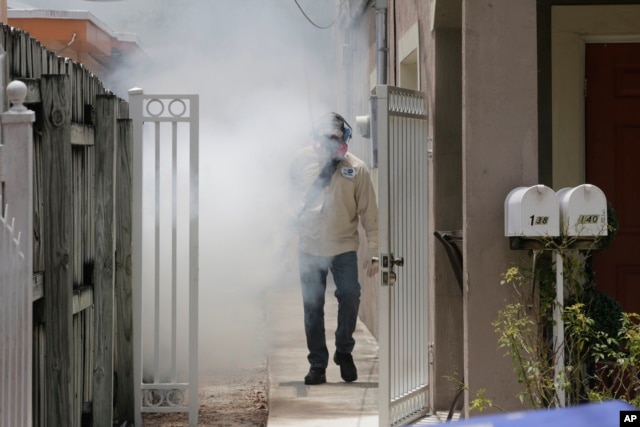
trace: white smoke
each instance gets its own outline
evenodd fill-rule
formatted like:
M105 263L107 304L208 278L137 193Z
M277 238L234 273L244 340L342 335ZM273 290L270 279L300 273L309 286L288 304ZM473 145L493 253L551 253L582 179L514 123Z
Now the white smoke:
M200 98L200 360L201 370L213 368L242 368L265 358L265 343L262 309L265 289L298 279L296 272L287 272L283 265L288 264L283 225L286 221L288 173L291 156L296 149L307 144L313 119L335 108L337 85L332 31L315 28L300 11L294 0L128 0L105 3L77 0L27 0L32 6L49 9L88 10L116 31L137 33L149 58L117 73L107 86L125 98L127 88L140 87L147 93L180 94L198 94ZM331 23L339 11L339 1L297 0L308 16L321 26Z

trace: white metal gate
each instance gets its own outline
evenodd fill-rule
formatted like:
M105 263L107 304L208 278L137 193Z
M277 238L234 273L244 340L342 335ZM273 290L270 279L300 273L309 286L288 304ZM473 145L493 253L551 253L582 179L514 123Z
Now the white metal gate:
M379 387L379 425L383 427L405 425L426 415L430 410L428 280L428 161L429 155L426 104L424 95L420 92L387 86L378 86L372 99L374 153L377 145L379 174L378 179L381 267L379 343L380 374Z
M198 423L198 272L199 246L198 242L199 206L199 97L195 95L145 95L141 89L130 89L130 112L133 122L133 247L134 377L136 382L135 403L136 412L135 417L136 426L142 426L142 412L188 412L189 426L195 427Z

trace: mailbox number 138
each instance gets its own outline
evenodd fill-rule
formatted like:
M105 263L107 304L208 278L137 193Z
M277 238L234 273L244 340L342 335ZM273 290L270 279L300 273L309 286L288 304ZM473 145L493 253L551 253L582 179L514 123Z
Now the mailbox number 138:
M537 216L531 215L530 217L531 221L531 225L544 225L548 223L549 216Z

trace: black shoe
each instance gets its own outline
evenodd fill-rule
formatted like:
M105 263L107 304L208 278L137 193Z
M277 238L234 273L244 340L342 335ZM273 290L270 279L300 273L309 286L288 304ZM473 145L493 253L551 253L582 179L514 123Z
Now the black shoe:
M316 385L326 383L326 377L324 368L315 367L311 367L307 375L305 376L304 381L305 385Z
M352 357L351 353L344 353L336 351L333 359L336 364L340 366L340 371L342 379L347 382L351 382L357 380L357 370Z

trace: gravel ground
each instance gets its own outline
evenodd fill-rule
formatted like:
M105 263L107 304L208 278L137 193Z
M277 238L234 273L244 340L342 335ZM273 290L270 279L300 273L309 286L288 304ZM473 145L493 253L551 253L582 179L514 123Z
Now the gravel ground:
M200 320L201 326L199 365L200 369L199 384L199 427L266 427L268 416L268 401L267 338L265 295L262 291L244 289L250 286L243 284L241 279L250 284L257 280L246 278L237 270L227 272L231 277L219 277L221 283L226 283L225 287L203 287L201 297L204 302ZM188 413L151 414L147 413L143 415L143 427L182 427L188 425Z
M244 369L233 372L210 372L200 377L200 397L199 426L208 427L263 427L267 426L268 406L267 370L266 365L250 369ZM188 425L188 415L184 413L171 413L167 414L143 414L143 425L147 427L180 427Z

